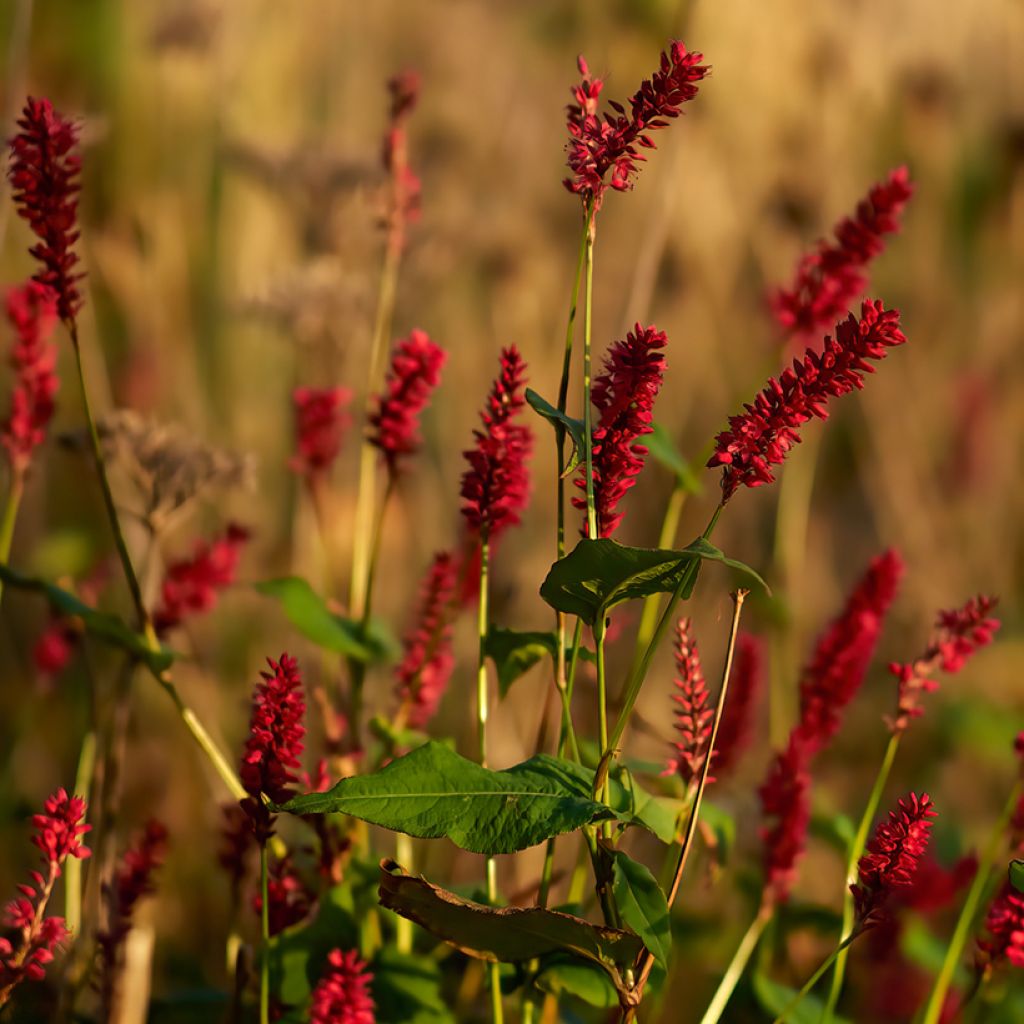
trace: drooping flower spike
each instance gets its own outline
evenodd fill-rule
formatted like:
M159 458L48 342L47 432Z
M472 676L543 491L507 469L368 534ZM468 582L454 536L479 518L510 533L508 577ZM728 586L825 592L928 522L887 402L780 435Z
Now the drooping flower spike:
M787 901L796 876L797 864L804 851L811 814L809 794L811 778L807 768L808 754L802 747L798 736L794 733L790 737L787 747L773 758L766 780L758 790L765 824L760 832L764 849L765 897L775 904Z
M863 302L860 320L853 315L836 326L835 339L826 337L821 354L808 349L802 360L797 360L777 379L771 378L766 387L742 413L730 417L729 428L717 435L715 451L707 463L709 468L722 467L722 504L726 503L740 486L756 487L775 481L771 466L781 465L790 449L800 441L799 428L814 417L824 420L828 417L827 405L830 399L863 387L863 376L874 371L868 360L882 360L890 348L905 343L906 338L900 329L898 310L885 310L879 300Z
M299 387L293 393L296 450L290 462L291 470L310 480L326 475L340 451L344 436L352 423L348 408L353 395L349 389L338 387L320 389Z
M815 250L801 259L792 284L787 288L780 288L771 297L770 304L775 317L783 328L805 339L820 335L849 312L853 304L865 291L868 281L865 267L885 249L885 235L899 231L902 211L914 192L906 166L891 171L886 180L875 184L859 203L853 216L843 218L834 229L835 241L820 241Z
M639 149L655 147L649 132L668 126L668 119L679 117L683 105L696 95L699 82L710 72L699 52L688 52L683 42L673 41L667 51L662 53L658 69L629 100L629 112L621 103L611 102L612 111L599 116L597 106L604 82L598 78L591 78L588 66L582 56L578 58L578 68L583 80L573 90L575 102L567 107L567 125L570 136L567 161L572 175L564 181L565 187L598 210L608 187L622 192L630 188L644 158Z
M687 787L700 777L708 751L715 712L706 686L697 643L692 634L692 620L683 617L677 624L676 648L675 653L677 671L675 680L676 692L672 694L676 730L680 737L672 743L673 753L663 775L678 775ZM709 775L708 782L714 781Z
M644 465L647 448L638 442L639 438L652 432L653 406L662 385L665 366L664 348L668 337L653 326L643 327L638 323L625 339L616 342L605 356L603 372L594 380L591 395L593 404L600 414L593 432L592 457L594 499L599 535L606 538L616 531L624 515L618 508L619 503L633 486ZM580 490L586 491L585 464L581 463L580 474L574 482ZM586 498L577 497L572 499L575 507L586 512Z
M19 131L11 141L10 178L19 215L26 220L40 241L29 251L43 265L33 279L53 290L58 314L63 321L70 323L83 302L76 285L83 275L75 271L78 259L72 248L78 238L77 213L81 160L76 151L78 140L78 126L54 110L51 100L29 97L17 123Z
M532 452L533 436L530 428L514 421L525 405L524 391L526 366L515 345L501 351L501 371L493 385L481 417L483 429L474 431L475 446L463 453L469 465L462 479L463 513L472 531L485 539L494 540L503 529L518 524L529 497L529 478L526 462Z
M390 475L395 476L399 469L401 459L416 452L422 442L419 432L419 418L438 383L447 355L425 332L414 328L408 338L398 342L393 353L391 367L384 386L384 391L378 398L376 411L371 414L369 442L381 451Z

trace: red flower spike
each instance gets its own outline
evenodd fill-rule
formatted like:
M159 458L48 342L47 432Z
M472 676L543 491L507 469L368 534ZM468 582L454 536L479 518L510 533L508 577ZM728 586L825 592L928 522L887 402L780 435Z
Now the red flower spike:
M329 953L324 973L313 991L310 1012L310 1024L375 1024L375 1007L369 991L373 977L355 949L344 952L338 948Z
M926 851L935 814L930 797L926 793L919 796L913 792L899 802L897 810L889 812L888 821L879 824L858 865L858 882L850 887L853 893L858 924L862 928L873 927L886 917L886 905L895 891L912 886L917 868Z
M1003 885L989 907L985 924L987 936L977 942L984 963L993 967L1005 962L1017 967L1024 967L1024 897L1007 881Z
M268 873L268 903L269 935L274 936L308 917L316 897L299 875L288 855L282 859L270 862ZM253 909L258 917L262 912L262 895L257 887L252 900Z
M15 381L12 391L10 413L0 426L0 437L13 473L20 476L28 469L34 450L44 442L48 425L53 416L59 383L55 371L56 354L49 340L57 320L56 295L52 289L35 281L29 281L26 285L8 290L6 298L6 315L17 336L9 358Z
M73 271L79 259L71 248L78 239L77 212L81 159L75 151L78 141L78 126L55 111L49 100L29 97L17 123L20 132L11 140L11 162L9 174L19 215L29 222L32 230L41 241L29 251L43 266L34 276L35 281L52 289L55 294L58 315L66 322L72 321L82 302L76 283L84 276Z
M764 826L760 833L764 845L765 889L766 897L777 903L788 901L791 888L795 880L797 864L804 851L811 813L809 795L811 778L807 768L807 756L797 736L793 733L785 750L773 759L767 778L758 791L764 818L777 820L773 824Z
M755 702L761 683L764 655L763 646L758 639L748 634L741 634L738 638L729 685L728 698L721 720L714 753L715 776L721 778L733 768L749 741Z
M608 186L621 192L630 188L644 158L638 148L655 148L648 132L667 127L667 120L680 116L682 106L696 95L698 83L708 74L709 68L701 64L703 54L687 51L683 43L674 40L668 50L661 55L659 69L629 100L629 114L621 103L610 103L613 112L598 116L597 105L604 81L592 78L584 58L577 58L582 82L573 88L574 103L567 107L567 125L570 137L567 160L572 176L564 181L565 187L599 209Z
M638 323L625 340L616 342L606 355L602 374L594 380L591 399L600 416L593 432L592 456L595 506L599 536L606 537L615 532L624 514L617 511L618 504L635 483L643 467L647 449L636 440L652 431L653 405L662 385L665 361L662 351L668 338L653 326L643 327ZM576 487L586 491L585 466L581 462L580 475L575 481ZM586 510L586 498L575 497L572 502L577 509ZM582 530L586 536L586 522Z
M249 538L249 531L237 524L231 523L224 535L209 542L198 542L191 558L172 563L168 568L161 589L161 602L153 617L155 630L161 635L180 625L188 616L208 612L216 605L219 592L233 584L242 548Z
M940 611L928 646L918 659L910 663L892 663L888 668L898 681L897 716L884 718L892 733L904 731L912 719L924 714L921 702L923 694L935 691L940 684L933 677L941 671L951 675L959 672L976 651L990 644L1000 626L1000 621L989 614L999 602L996 598L978 594L961 608L949 611Z
M344 437L351 425L351 416L347 410L352 398L351 390L340 387L320 389L300 387L293 390L293 401L296 443L296 451L288 464L294 472L311 480L326 475L339 454Z
M481 417L483 429L474 431L476 447L463 453L470 467L462 477L461 494L464 500L462 511L472 531L491 541L505 528L518 524L529 497L529 477L525 462L532 452L533 436L529 427L512 422L525 405L524 393L526 366L516 348L512 345L501 352L501 371L494 383Z
M699 778L707 755L715 712L710 705L710 698L704 678L697 642L692 636L692 620L683 617L677 624L676 653L677 673L675 683L678 692L673 694L675 727L681 738L671 744L675 752L663 775L678 774L687 786Z
M446 352L433 342L425 332L414 329L408 338L397 343L393 353L390 371L384 385L384 393L377 399L377 409L370 417L369 422L372 429L368 441L382 452L390 475L395 476L398 471L400 458L415 453L422 442L419 432L419 417L440 380L440 374L447 357Z
M872 561L867 570L850 595L843 611L821 638L800 682L800 718L796 728L809 755L815 754L829 742L839 729L841 712L859 690L876 647L887 611L895 596L904 568L897 552L889 550Z
M722 466L723 504L729 500L741 484L755 488L775 480L770 466L782 464L790 449L800 441L799 428L814 417L826 420L828 400L863 387L863 376L874 371L868 360L882 360L889 348L904 344L906 339L899 327L899 311L884 309L880 300L863 302L860 321L852 314L835 328L835 340L826 336L821 354L808 349L802 360L794 360L792 368L785 370L778 380L771 378L767 386L741 414L730 417L729 429L717 435L715 452L706 464L710 468Z
M421 203L421 181L408 165L406 123L418 100L420 85L419 75L415 71L407 70L392 77L387 84L391 102L389 125L384 137L382 157L383 166L389 177L391 193L388 212L384 222L389 232L391 243L400 252L405 243L405 225L419 219Z
M777 290L770 298L771 309L783 328L804 337L819 335L847 313L856 299L865 291L868 280L864 268L885 249L884 235L900 231L900 214L914 192L906 166L891 171L886 181L875 184L864 199L859 202L853 217L846 217L835 226L835 242L821 241L814 252L802 257L791 287Z
M409 709L408 724L415 729L424 729L436 712L454 668L451 621L457 586L457 565L453 556L445 551L435 555L421 589L420 603L414 628L405 637L403 643L403 657L396 670L398 699Z

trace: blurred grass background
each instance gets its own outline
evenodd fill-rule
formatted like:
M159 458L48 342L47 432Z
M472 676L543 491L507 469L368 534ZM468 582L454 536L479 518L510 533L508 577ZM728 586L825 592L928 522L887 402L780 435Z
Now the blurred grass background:
M423 179L423 210L402 269L394 336L420 325L451 353L440 393L426 421L427 446L391 508L380 579L380 609L403 631L429 554L458 537L458 483L466 444L503 343L521 346L536 390L554 397L578 231L578 202L563 190L566 104L581 51L614 99L630 95L673 35L705 54L714 71L683 119L661 134L633 193L608 197L596 246L595 348L599 352L638 320L667 330L669 369L657 416L692 458L784 358L763 295L790 277L797 258L891 168L906 162L917 185L902 231L872 270L871 294L901 308L910 344L892 355L862 394L839 401L824 434L799 578L772 576L777 486L737 495L715 538L727 552L763 570L777 597L755 601L745 625L762 634L785 629L804 652L873 553L897 546L908 570L876 667L815 787L821 808L858 816L884 743L879 718L892 699L884 662L917 654L937 608L957 605L978 590L1001 594L1002 637L936 698L897 764L892 791L932 790L952 849L974 845L995 815L1014 769L1008 743L1024 719L1022 467L1024 458L1024 6L1016 0L912 1L562 2L266 0L7 0L0 8L0 94L6 134L25 93L46 95L85 123L81 253L88 273L82 335L100 407L129 406L258 459L257 487L200 509L164 539L165 556L178 556L230 514L254 529L242 579L301 572L323 590L330 584L311 512L286 466L292 442L289 393L294 384L363 386L380 260L379 156L389 75L412 66L424 81L410 129L411 162ZM224 893L211 859L217 815L208 774L161 693L140 678L135 696L125 828L156 812L169 823L174 846L158 899L157 989L220 980L221 936L207 924ZM81 665L42 690L28 656L46 615L38 601L9 593L0 625L3 892L29 863L23 814L74 773L89 683ZM245 733L249 693L263 656L296 649L310 677L332 679L337 670L299 642L269 604L240 586L189 631L179 685L234 753ZM51 443L36 465L15 539L14 564L49 576L80 575L110 546L89 464ZM503 541L495 563L495 621L518 628L547 628L548 616L535 591L554 556L551 441L538 420L533 504L523 526ZM497 711L492 732L495 764L532 753L545 677L537 670ZM623 542L654 545L672 480L652 464L628 499ZM646 688L630 753L663 757L671 670L666 656ZM729 578L708 570L693 614L713 679L727 625ZM468 739L474 638L467 622L460 627L461 660L438 726ZM30 273L29 235L5 201L0 217L0 281L14 283ZM337 467L335 533L344 553L350 538L358 445L352 437ZM840 858L815 846L803 873L805 893L838 903ZM700 532L717 498L717 475L704 472L705 493L687 503L680 541ZM738 786L718 799L739 812L741 847L755 848L755 797ZM82 424L66 345L56 433ZM530 854L503 868L506 892L527 887L539 863ZM697 879L688 884L689 912L721 898ZM728 935L716 938L702 985L733 948ZM743 778L755 783L767 758L766 728ZM373 706L386 707L393 685L385 672L371 683ZM90 651L92 672L112 671L109 657ZM425 865L448 863L451 851L429 850Z

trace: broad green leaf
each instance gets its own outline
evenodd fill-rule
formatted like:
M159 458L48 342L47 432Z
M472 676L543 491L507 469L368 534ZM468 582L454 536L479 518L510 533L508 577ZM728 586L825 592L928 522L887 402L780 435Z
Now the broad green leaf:
M753 978L753 990L756 998L763 1009L774 1017L782 1013L795 996L797 990L773 981L759 971L755 971ZM812 994L807 994L786 1017L787 1024L820 1024L825 1006L822 1001ZM832 1021L836 1024L849 1024L851 1023L833 1012Z
M551 423L557 434L562 429L570 438L572 447L561 470L561 477L566 477L576 468L583 457L585 449L585 430L584 421L570 417L553 406L531 388L527 388L525 394L526 400L537 413Z
M679 817L686 805L684 801L673 798L652 795L639 786L634 776L624 769L620 769L611 779L609 804L617 813L620 821L642 827L654 834L662 842L668 844L674 841L678 828Z
M557 650L557 640L554 632L522 632L491 626L485 641L485 654L494 662L498 678L499 695L503 698L513 683L545 656L555 658Z
M651 549L628 547L607 538L581 540L569 554L553 564L540 589L541 597L556 610L578 616L591 625L624 601L675 591L696 558L716 561L746 574L768 589L761 577L752 569L726 556L703 537L681 550ZM689 598L695 578L681 596Z
M441 991L441 972L436 962L431 956L400 953L391 946L384 945L377 953L370 965L370 970L373 976L372 993L376 1008L376 1020L392 1024L454 1024L454 1019Z
M256 591L279 600L288 619L301 633L318 646L356 660L371 663L389 660L394 654L395 646L393 641L375 621L366 629L359 622L334 613L304 578L297 577L283 577L255 584Z
M136 633L117 616L95 610L69 592L42 580L24 576L4 564L0 564L0 580L10 587L39 593L47 599L52 607L64 615L80 619L86 631L95 638L129 653L158 674L167 669L174 661L174 653L162 647L154 651L143 636Z
M703 483L690 464L681 453L667 430L656 422L651 433L643 437L642 442L648 449L650 455L659 463L675 475L679 486L689 494L700 495L703 491Z
M1019 859L1015 859L1010 862L1008 869L1008 875L1010 884L1017 893L1024 893L1024 860Z
M618 996L615 988L604 971L588 963L556 957L543 966L534 984L540 991L560 998L574 997L592 1006L603 1009L615 1008L619 1006Z
M493 962L520 962L557 952L566 953L596 964L606 972L619 992L626 994L623 970L632 965L642 947L637 936L619 930L597 926L571 915L541 908L493 908L466 900L419 877L408 875L393 861L385 860L381 864L380 904L411 920L468 955Z
M301 814L344 813L382 827L421 838L447 838L463 849L488 855L513 853L540 843L557 834L573 831L588 823L614 817L613 810L591 799L592 773L568 761L542 754L502 771L487 770L433 740L374 773L344 779L327 792L298 796L275 810Z
M622 922L638 935L658 963L667 966L672 942L669 911L666 896L649 870L642 864L629 858L623 851L612 851L612 886L616 904L621 915Z

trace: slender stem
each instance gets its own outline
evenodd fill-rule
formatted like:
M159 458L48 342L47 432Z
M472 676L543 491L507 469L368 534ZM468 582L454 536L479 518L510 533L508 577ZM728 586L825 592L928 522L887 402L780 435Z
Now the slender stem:
M765 900L740 942L700 1023L701 1024L717 1024L720 1019L739 980L742 976L762 934L773 914L773 908L770 901Z
M670 911L675 901L696 831L704 792L707 782L718 733L725 707L739 624L745 599L749 592L740 588L732 595L734 607L720 690L706 753L704 757L701 772L691 805L686 828L679 853L676 867L667 897L667 903ZM637 994L640 999L654 963L654 957L645 949L641 954L636 964Z
M0 562L7 564L9 560L17 517L24 491L25 471L19 469L12 472L11 484L0 521ZM3 581L0 579L0 600L3 593Z
M884 756L848 854L844 895L841 939L847 938L853 931L855 919L855 909L851 886L857 882L858 863L863 853L871 826L875 818L884 788L888 780L903 732L895 732L890 737ZM821 1019L825 1022L830 1022L842 990L848 951L844 948L837 957L830 990Z
M847 947L860 935L862 931L854 931L847 939L843 940L807 981L801 989L794 996L775 1019L772 1024L783 1024L798 1005L830 968L837 957Z
M587 520L588 537L593 538L599 537L594 496L591 392L592 380L591 355L593 258L593 250L596 227L596 213L591 200L586 206L586 219L587 225L585 259L585 281L583 375L583 402Z
M82 921L82 861L71 856L65 863L65 922L68 929L78 938ZM76 774L74 792L88 802L90 798L90 788L96 761L96 729L91 729L85 735L82 742Z
M677 483L670 496L668 501L659 536L658 547L662 549L672 548L677 534L682 511L687 497L687 490ZM636 637L635 657L639 657L650 642L657 622L660 603L660 595L654 594L645 598Z
M396 832L396 859L408 873L413 873L415 866L412 839L408 834L401 832ZM399 953L410 954L413 950L413 921L397 914L396 927L396 947Z
M687 565L659 620L651 640L639 658L634 658L625 684L621 710L609 742L610 747L614 748L618 747L639 694L654 654L668 628L677 605L684 591L694 583L699 569L700 559L694 558ZM723 506L718 505L702 536L707 540L711 536L720 516Z
M939 1024L946 998L964 947L973 927L980 903L988 884L995 859L1004 840L1006 829L1024 790L1024 782L1018 781L1014 786L992 833L979 864L950 941L942 967L938 975L923 1017L921 1024Z
M269 951L270 947L269 920L269 888L267 846L265 842L261 842L260 849L261 930L260 1002L260 1024L269 1024L270 978Z
M608 736L608 720L605 652L604 646L606 627L606 622L602 620L594 623L593 632L595 642L598 697L598 711L600 754L601 762L605 767L605 779L597 796L603 803L608 801L608 774L606 760L609 751ZM605 839L610 841L612 833L612 823L606 820L601 827Z

